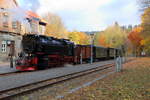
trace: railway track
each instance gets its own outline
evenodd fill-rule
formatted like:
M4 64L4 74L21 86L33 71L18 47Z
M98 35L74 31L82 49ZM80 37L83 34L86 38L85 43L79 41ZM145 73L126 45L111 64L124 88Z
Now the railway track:
M19 95L25 94L30 92L35 91L39 89L40 89L53 85L66 81L71 80L71 79L86 75L99 71L107 69L114 66L114 63L110 64L109 64L101 66L91 69L90 69L83 71L70 74L63 76L50 79L41 81L34 83L25 85L20 87L16 87L9 89L1 91L0 92L0 100L4 100L4 99L6 100L11 99L11 98L16 96Z

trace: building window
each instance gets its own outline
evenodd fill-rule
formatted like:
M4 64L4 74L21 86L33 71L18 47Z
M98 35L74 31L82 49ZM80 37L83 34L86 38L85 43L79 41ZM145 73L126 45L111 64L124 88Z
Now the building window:
M45 26L41 25L39 27L39 33L43 35L44 35L45 30Z
M12 27L13 29L17 29L17 22L15 21L16 22L12 22Z
M7 44L7 42L6 41L2 41L2 52L6 52Z
M31 23L31 32L36 33L38 29L38 25L35 23Z
M8 22L9 16L8 18L8 13L3 13L3 25L4 27L8 27Z

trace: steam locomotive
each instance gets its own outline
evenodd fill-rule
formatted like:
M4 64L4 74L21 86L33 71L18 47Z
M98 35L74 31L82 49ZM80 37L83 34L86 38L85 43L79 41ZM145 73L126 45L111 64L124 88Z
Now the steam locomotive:
M53 67L61 66L65 64L72 64L86 63L90 62L91 56L92 54L93 60L93 61L97 61L107 59L111 59L115 57L120 55L121 53L120 49L110 48L100 47L92 45L76 45L72 42L66 39L59 39L42 35L35 35L27 34L29 35L24 35L22 41L22 51L16 61L16 69L20 70L21 71L30 71L43 69Z

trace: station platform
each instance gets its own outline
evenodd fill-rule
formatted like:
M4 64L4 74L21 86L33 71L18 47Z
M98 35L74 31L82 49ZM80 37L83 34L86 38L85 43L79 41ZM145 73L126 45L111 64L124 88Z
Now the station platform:
M12 68L10 67L10 63L8 62L4 63L0 63L0 75L3 74L11 73L12 72L16 72L17 71L14 66L14 68Z

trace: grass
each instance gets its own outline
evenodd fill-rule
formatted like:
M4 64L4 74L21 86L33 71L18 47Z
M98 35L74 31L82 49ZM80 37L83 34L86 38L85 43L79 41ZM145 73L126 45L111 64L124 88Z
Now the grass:
M63 98L62 100L150 100L150 58L137 58L137 59L133 61L126 64L124 64L123 68L124 68L122 72L116 73L106 78L99 81L98 81L90 86L81 89L72 94L70 94Z

